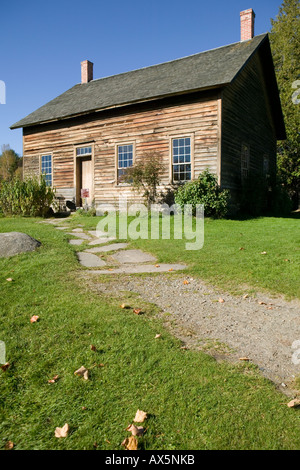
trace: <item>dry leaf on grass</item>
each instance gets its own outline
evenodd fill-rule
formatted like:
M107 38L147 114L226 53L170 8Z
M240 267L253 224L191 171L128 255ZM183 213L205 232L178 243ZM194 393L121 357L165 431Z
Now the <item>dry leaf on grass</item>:
M291 401L286 405L290 408L295 408L300 406L300 399L295 399Z
M136 413L135 417L133 421L136 422L140 422L138 423L144 422L145 419L147 419L147 413L143 411L138 409Z
M125 430L131 432L133 436L142 436L144 434L145 430L146 429L140 426L135 426L134 424L130 424Z
M62 428L57 427L55 430L55 437L60 438L64 438L68 436L69 430L69 426L67 422Z
M140 315L142 313L142 309L138 308L137 309L133 309L133 313L138 314L136 315Z
M260 253L262 254L260 255L266 255L268 253L264 251Z
M88 380L88 371L89 373L88 369L87 369L83 366L81 367L73 373L75 374L73 375L76 375L80 377L82 377L85 379L83 380Z
M5 444L5 445L4 449L7 450L12 450L14 447L14 443L11 441L7 441Z
M96 351L96 346L94 345L90 345L90 349L93 351Z
M157 339L161 337L161 334L156 334L155 339Z
M13 278L7 278L6 281L11 282L13 281Z
M10 363L8 362L6 363L0 367L3 372L4 370L4 372L10 367Z
M58 380L59 376L57 375L55 375L52 379L48 380L49 385L50 384L54 383Z
M124 440L121 445L127 450L138 450L138 442L136 437L132 435L128 438L124 439Z
M33 323L37 322L39 320L39 316L37 315L35 315L31 317L30 322Z

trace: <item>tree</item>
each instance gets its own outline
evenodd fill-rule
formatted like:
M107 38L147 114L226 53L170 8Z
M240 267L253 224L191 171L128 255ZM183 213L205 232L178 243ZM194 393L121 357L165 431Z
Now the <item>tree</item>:
M270 37L272 52L284 117L286 128L287 140L278 142L277 152L278 162L278 174L279 180L287 190L293 199L295 208L298 208L300 188L300 103L298 99L300 86L300 72L299 68L300 60L300 7L299 0L284 0L279 9L279 13L275 20L271 19L272 27Z
M152 203L156 202L157 194L157 188L160 184L160 180L164 170L164 166L162 162L162 157L160 153L155 151L145 152L143 157L136 162L132 167L127 168L120 180L130 184L131 184L134 191L141 192L147 204L148 210L149 210Z
M9 145L4 145L1 147L0 164L0 180L11 180L15 174L15 173L20 174L20 170L17 169L20 167L20 159L18 155L14 150L10 149Z

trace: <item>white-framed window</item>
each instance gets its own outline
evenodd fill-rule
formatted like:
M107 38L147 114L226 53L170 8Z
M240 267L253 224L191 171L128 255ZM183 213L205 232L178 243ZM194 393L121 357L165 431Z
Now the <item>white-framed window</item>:
M131 143L127 144L117 145L117 181L119 182L120 178L125 174L126 169L133 166L134 156L134 144Z
M241 176L242 180L244 180L248 178L249 174L250 154L250 146L247 144L242 144L241 151Z
M46 154L48 155L42 155L41 158L41 174L43 175L46 182L47 186L52 186L52 177L53 173L52 162L52 155L50 154Z
M192 178L192 150L191 143L192 145L191 137L188 136L186 137L171 138L172 169L172 178L173 182L181 182L190 181Z

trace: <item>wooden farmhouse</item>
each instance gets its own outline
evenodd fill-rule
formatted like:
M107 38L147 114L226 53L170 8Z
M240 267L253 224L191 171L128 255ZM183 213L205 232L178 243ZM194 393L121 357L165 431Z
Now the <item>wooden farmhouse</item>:
M81 82L13 125L12 129L23 128L23 169L24 177L34 174L44 174L48 184L56 188L57 195L67 203L78 207L82 205L82 196L87 197L88 204L118 203L120 194L126 194L128 198L137 200L129 185L120 182L119 178L127 167L131 166L147 152L155 151L160 153L165 168L161 189L165 190L171 186L193 180L207 167L215 173L222 188L229 188L234 200L238 202L243 182L250 177L255 185L268 175L274 175L276 167L276 141L285 139L285 129L268 36L265 34L254 36L254 13L252 9L241 12L241 40L236 43L172 61L100 79L93 79L93 64L88 61L81 62Z

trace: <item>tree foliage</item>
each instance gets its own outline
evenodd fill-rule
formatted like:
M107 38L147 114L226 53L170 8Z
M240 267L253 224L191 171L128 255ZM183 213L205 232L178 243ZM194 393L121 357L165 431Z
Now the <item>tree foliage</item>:
M0 162L0 180L11 180L15 175L21 176L21 171L22 160L19 156L14 150L10 149L9 145L4 145L1 147Z
M285 122L286 127L287 139L278 143L277 153L278 159L278 175L280 180L284 186L289 192L293 198L296 206L298 205L300 189L300 104L297 95L300 97L300 92L296 91L300 89L300 5L299 0L284 0L279 9L279 13L275 20L271 20L272 27L270 37L273 58L277 79Z
M127 168L120 181L130 184L133 190L141 193L149 210L151 204L156 202L157 196L157 187L159 186L164 169L164 167L161 154L156 151L145 152L142 158L137 161L132 167Z

